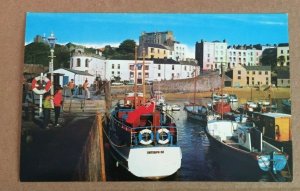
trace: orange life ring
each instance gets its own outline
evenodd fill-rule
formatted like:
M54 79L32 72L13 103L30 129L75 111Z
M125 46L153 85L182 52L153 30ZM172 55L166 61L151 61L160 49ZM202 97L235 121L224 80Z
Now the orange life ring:
M32 89L36 94L37 94L41 95L47 92L51 89L51 81L46 77L44 76L40 77L42 76L39 76L35 77L32 81L32 85L31 83ZM45 86L40 83L38 84L37 82L39 81L43 81L47 84Z

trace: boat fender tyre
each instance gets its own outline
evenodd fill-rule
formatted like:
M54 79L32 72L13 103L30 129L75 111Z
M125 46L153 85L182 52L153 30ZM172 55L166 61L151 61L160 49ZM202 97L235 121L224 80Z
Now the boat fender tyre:
M143 145L148 145L152 143L153 142L153 138L154 136L152 131L148 129L144 129L140 131L138 136L139 140L139 144L140 143ZM148 136L145 135L149 134L148 135ZM149 137L150 135L150 139ZM146 136L146 140L145 138Z
M169 141L171 137L170 132L169 130L165 128L162 128L158 130L156 136L157 142L160 144L167 144ZM167 137L165 140L163 134L166 134L167 136Z
M36 77L32 80L32 90L37 94L41 95L47 92L51 89L51 82L47 77L43 76L44 77L38 76ZM36 83L39 81L44 81L46 83L45 88L40 89L38 88L39 86L40 85Z

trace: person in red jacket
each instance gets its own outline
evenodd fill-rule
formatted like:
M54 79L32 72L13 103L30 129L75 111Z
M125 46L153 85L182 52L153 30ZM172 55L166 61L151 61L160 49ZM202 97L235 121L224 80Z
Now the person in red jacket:
M54 104L55 118L55 127L59 127L60 126L58 122L58 119L60 115L60 112L62 104L62 88L60 85L57 89L53 99Z

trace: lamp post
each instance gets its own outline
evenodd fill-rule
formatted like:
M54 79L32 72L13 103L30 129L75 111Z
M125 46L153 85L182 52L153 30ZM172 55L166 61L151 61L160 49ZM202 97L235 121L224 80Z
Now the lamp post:
M51 96L55 95L54 94L53 79L53 60L55 56L54 55L54 49L56 41L56 39L53 32L52 32L50 36L48 37L48 41L50 48L50 55L49 57L51 58L49 64L49 71L51 75Z

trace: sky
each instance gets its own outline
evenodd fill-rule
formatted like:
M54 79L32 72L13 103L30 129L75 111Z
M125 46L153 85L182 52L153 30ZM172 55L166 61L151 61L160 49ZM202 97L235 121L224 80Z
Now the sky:
M276 44L289 42L288 31L288 14L185 14L179 13L173 14L151 13L56 13L31 13L27 13L25 35L25 44L31 43L36 35L44 35L48 37L52 31L57 39L57 44L65 44L70 42L97 48L103 47L106 45L118 46L121 42L127 39L134 39L138 44L138 39L142 32L152 32L173 31L176 41L187 45L188 49L187 56L194 58L195 43L202 40L209 41L217 40L221 41L225 39L229 45L248 44Z

